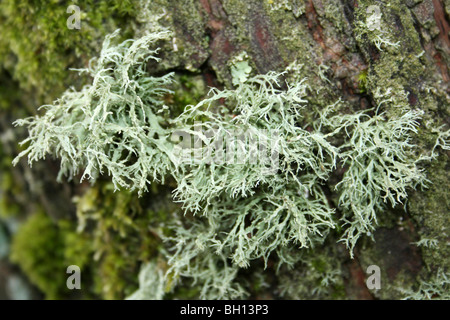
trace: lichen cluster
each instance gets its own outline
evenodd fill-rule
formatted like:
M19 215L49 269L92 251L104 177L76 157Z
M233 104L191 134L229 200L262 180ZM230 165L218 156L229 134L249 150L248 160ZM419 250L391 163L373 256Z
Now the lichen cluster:
M74 1L5 1L0 2L0 268L0 295L4 286L4 271L28 280L48 299L98 299L246 298L319 299L373 298L444 299L448 297L449 262L448 227L448 156L450 131L446 123L450 98L446 92L445 63L448 59L438 28L439 8L433 11L432 1L362 0L357 3L295 0L201 1L188 0ZM381 266L382 290L368 290L362 282L367 265ZM65 285L67 265L81 266L82 290L68 290ZM66 27L69 3L81 7L81 30L71 30Z
M154 55L157 51L148 51L148 46L157 41L167 37L167 32L149 34L136 41L126 41L117 46L111 45L111 39L117 36L118 32L106 37L99 59L91 62L90 68L78 70L87 73L93 78L92 85L85 85L81 91L69 90L53 105L43 106L47 110L43 116L20 120L15 124L28 126L30 134L24 143L30 142L30 146L17 158L27 154L30 162L43 158L48 152L62 160L59 179L65 175L71 177L78 174L82 168L82 178L96 179L104 170L111 176L116 188L123 187L128 189L145 191L150 178L157 179L172 169L166 155L168 151L163 148L162 141L166 134L162 126L163 118L157 114L164 110L161 97L170 91L164 87L171 82L172 74L161 77L146 76L145 63L150 59L158 60Z
M30 136L22 142L28 146L13 162L27 155L30 164L49 155L61 160L60 176L75 176L95 182L103 175L110 176L115 189L136 191L142 196L153 181L174 186L174 201L181 203L184 216L179 212L168 221L155 221L165 227L152 229L165 243L164 268L158 268L153 261L142 269L140 279L141 288L130 298L143 297L163 298L165 292L170 294L185 281L194 281L200 288L200 298L239 298L248 295L245 284L238 280L241 271L262 258L267 266L269 259L276 259L279 268L285 265L291 266L300 261L302 250L323 244L329 234L337 232L352 254L357 240L363 235L371 235L376 228L378 216L387 205L395 206L406 201L408 190L426 182L419 161L434 158L415 154L412 139L417 130L422 113L395 102L389 93L378 93L379 106L362 111L350 112L342 101L315 110L308 102L310 87L307 78L289 77L289 71L297 68L290 66L284 73L271 72L238 81L234 89L212 89L207 98L194 105L186 105L183 113L175 117L177 107L164 104L164 97L174 94L169 88L174 77L170 73L159 77L148 75L146 68L148 60L158 61L155 41L167 39L169 32L160 31L118 44L113 43L117 32L105 38L99 58L92 60L90 68L79 70L91 75L92 83L77 91L70 88L52 105L46 105L42 115L16 121L16 125L27 126ZM331 205L323 186L337 179L334 192L339 198L336 209ZM122 223L111 226L123 237L129 234L120 226L135 223L122 214ZM227 155L220 139L239 132L248 134L246 139L226 140ZM80 230L84 230L87 211L81 201L78 205ZM253 161L262 153L255 145L272 152L269 161ZM333 271L320 281L325 284L337 282ZM145 285L156 285L160 289L148 296ZM440 134L437 146L447 146L444 134ZM387 113L383 107L388 101L396 111ZM100 226L105 225L102 217L94 216ZM101 245L97 243L97 257L102 255ZM302 115L307 109L309 113L308 120ZM152 272L165 277L164 281L157 277Z

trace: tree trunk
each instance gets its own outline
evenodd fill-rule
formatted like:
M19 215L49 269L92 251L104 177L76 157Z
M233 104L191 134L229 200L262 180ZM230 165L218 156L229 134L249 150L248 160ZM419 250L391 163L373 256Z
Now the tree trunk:
M148 17L162 15L157 22L174 31L173 41L162 45L159 64L149 65L150 72L157 74L172 71L187 80L177 91L196 100L205 92L205 86L234 88L233 69L237 61L246 61L251 69L250 74L264 74L270 71L282 71L295 60L300 67L300 75L311 85L309 103L320 110L340 99L354 112L382 105L388 115L396 114L396 104L403 104L414 110L424 111L415 141L417 154L430 155L433 151L438 155L432 160L423 164L429 182L426 189L408 190L408 200L405 206L387 207L378 216L378 225L372 239L366 237L359 240L353 260L344 245L337 242L338 236L326 241L322 248L314 248L318 264L334 263L319 267L315 265L293 270L283 269L276 275L270 265L265 271L272 280L270 288L258 291L256 297L268 298L397 299L405 297L405 290L419 291L421 283L433 283L440 274L450 271L449 221L449 151L441 147L434 148L439 133L449 129L449 63L450 55L449 24L450 2L446 0L395 0L391 1L351 0L156 0L148 3L148 11L144 11L141 4L135 4L143 14L126 18L122 25L137 37L148 29L154 21ZM47 160L30 169L24 159L17 168L1 166L3 211L18 207L21 212L14 218L1 217L0 224L7 225L14 239L13 221L34 214L40 206L55 221L63 218L75 220L76 207L71 198L84 194L89 186L75 182L60 184L55 182L59 163ZM1 110L2 157L10 162L17 152L20 130L12 129L11 121L27 112L14 111L14 107L31 110L46 100L27 100L37 91L36 87L20 88L21 84L12 80L15 70L4 59L1 86L25 93L13 98L4 96L8 106ZM339 268L337 284L324 293L316 294L314 277L308 278L308 267L320 271ZM371 289L366 282L370 265L379 266L381 274L381 289ZM334 181L325 184L330 204L340 212ZM13 268L4 256L0 266L0 280L3 286L8 282L2 280L5 268ZM283 297L279 295L279 288L286 285L286 279L295 282ZM417 246L418 242L425 239L437 240L433 246ZM61 88L45 92L52 99L58 98ZM118 293L109 297L125 297L126 286L119 286ZM86 65L90 51L74 59ZM136 283L141 256L130 270L136 271L133 287ZM192 83L202 91L199 95L192 88ZM246 273L261 272L251 267ZM390 91L388 99L379 93ZM73 47L68 55L76 56ZM81 28L90 23L82 20ZM13 181L7 185L6 178Z

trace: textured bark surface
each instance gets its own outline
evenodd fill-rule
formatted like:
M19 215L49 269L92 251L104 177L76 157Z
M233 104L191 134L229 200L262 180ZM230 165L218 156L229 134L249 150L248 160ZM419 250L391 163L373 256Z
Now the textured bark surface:
M186 8L196 8L195 15L185 13L171 1L158 1L163 5L167 3L178 8L169 10L178 43L185 48L181 59L179 53L173 52L171 68L197 71L204 74L208 85L221 85L232 86L230 66L234 58L244 50L249 57L248 61L255 73L265 73L271 70L281 70L295 60L303 64L302 75L312 79L323 92L315 97L318 106L324 106L340 97L357 110L377 105L379 101L374 96L377 90L393 89L393 94L406 91L409 107L423 109L425 116L417 143L426 152L432 145L431 131L435 125L449 125L449 98L448 93L449 67L449 30L448 15L450 4L439 0L409 1L328 1L324 0L290 1L266 1L202 0L186 2ZM343 262L347 297L361 299L401 297L395 288L405 286L405 282L414 282L421 274L426 278L439 268L449 269L449 196L448 153L444 152L437 161L427 168L428 176L431 182L427 190L411 191L406 212L399 208L390 210L380 215L379 228L374 237L375 241L367 240L358 246L356 258L351 261L345 254L335 253ZM371 14L366 8L374 4L380 11L383 25L393 36L394 42L399 41L401 50L396 51L385 47L382 52L366 35L359 37L357 28L358 22L365 22ZM384 290L369 292L365 286L366 270L371 263L381 267ZM437 239L439 243L438 249L419 248L413 243L421 238ZM363 89L361 77L367 78ZM435 124L426 124L432 118ZM196 31L187 33L191 29Z

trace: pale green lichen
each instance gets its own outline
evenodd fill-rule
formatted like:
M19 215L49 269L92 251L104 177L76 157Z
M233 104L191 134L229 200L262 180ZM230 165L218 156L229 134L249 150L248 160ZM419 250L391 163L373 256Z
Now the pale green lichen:
M407 197L407 188L414 188L419 184L424 185L425 177L417 162L417 159L411 157L414 146L411 141L411 135L417 132L418 120L422 113L409 110L397 118L388 118L382 113L369 116L365 110L352 115L336 115L322 122L335 129L332 134L336 134L340 131L344 132L349 140L340 146L339 154L346 171L341 181L337 184L336 189L340 191L339 206L344 215L342 220L346 226L342 240L349 248L353 248L358 238L363 234L371 235L375 229L377 212L381 211L386 202L394 206L403 202Z
M168 151L161 142L166 134L163 124L164 119L158 114L164 110L163 95L171 91L165 88L172 80L172 75L168 74L162 77L154 77L146 75L146 63L149 59L158 60L155 56L157 50L149 49L149 45L168 37L169 32L165 31L149 34L135 41L129 40L117 45L112 44L112 39L118 35L117 31L105 39L99 59L92 61L90 68L78 70L87 73L93 78L92 85L85 85L81 91L68 90L52 105L42 106L46 111L44 115L16 121L15 125L28 126L29 136L22 144L31 143L14 161L16 165L19 158L27 154L29 164L45 157L49 153L61 159L60 179L65 175L70 178L83 170L81 181L85 178L95 179L105 171L111 176L116 188L123 187L133 189L146 190L149 179L163 178L166 172L173 169L167 157Z
M232 80L233 85L237 86L241 83L245 82L248 79L252 69L248 61L248 56L246 52L242 52L229 62L230 64Z
M439 241L437 239L433 239L423 238L418 241L413 243L419 247L424 246L422 247L431 248L437 248L438 246Z
M235 89L211 90L209 97L194 105L187 106L182 114L171 119L171 109L164 104L163 96L171 93L167 87L173 79L171 74L160 77L149 76L145 68L147 59L157 60L156 51L147 47L159 40L167 39L169 33L160 31L115 46L110 43L116 33L106 39L99 59L87 70L93 79L93 84L78 91L68 91L53 105L47 106L45 115L16 121L29 127L28 148L15 159L27 155L30 163L51 154L61 159L61 175L73 176L84 169L82 176L96 180L104 171L110 175L115 187L146 192L150 182L170 176L176 184L173 198L183 204L185 219L174 219L170 233L154 231L169 244L167 260L169 265L165 276L181 282L183 278L189 278L200 287L201 298L238 298L246 295L246 289L237 279L240 270L255 260L275 257L281 265L295 265L299 248L310 248L323 243L329 233L338 227L343 231L341 238L351 252L361 235L371 235L377 225L377 217L387 204L394 206L403 203L407 196L407 191L426 181L410 138L417 132L421 112L409 109L405 101L408 96L390 88L374 93L378 107L349 114L342 111L345 107L341 101L315 112L307 120L303 115L309 107L308 96L310 89L305 79L297 76L291 81L285 72L272 72L238 81ZM339 217L331 206L323 187L336 172L338 165L346 172L337 184ZM150 264L147 270L144 266L141 291L148 283L162 286L163 279L144 276L147 271L155 270ZM330 272L321 282L322 287L335 282L336 273ZM286 71L302 70L291 65ZM180 143L178 137L187 138ZM161 291L155 297L162 297Z
M450 129L445 131L442 131L442 130L444 126L442 126L431 131L436 134L437 134L436 142L431 152L431 157L434 157L438 155L438 152L437 154L435 149L440 148L443 150L450 150Z
M267 0L267 2L270 6L272 10L283 10L292 11L292 12L296 18L300 17L304 12L305 14L305 5L303 1L304 0Z
M379 51L383 51L383 48L395 49L399 47L400 41L395 42L392 40L393 36L387 31L387 27L384 23L382 17L382 13L379 5L374 4L369 6L361 6L360 12L366 11L365 19L362 19L356 22L355 30L356 34L356 39L359 40L366 36L377 48Z
M110 182L97 181L94 187L88 188L83 195L74 199L77 206L78 232L89 237L90 248L93 252L90 258L90 263L95 271L95 276L93 286L100 296L105 299L120 299L132 294L138 285L137 274L141 265L158 261L158 252L163 249L160 237L169 232L166 226L168 220L177 219L178 207L168 204L166 199L171 197L164 193L153 184L150 190L143 197L138 197L137 192L130 192L126 191L114 192L114 185Z
M307 299L326 299L330 297L340 299L343 295L343 280L342 267L339 261L333 257L330 247L324 247L306 251L298 257L298 261L294 267L289 269L289 272L285 272L280 275L278 289L280 296L286 299L304 300Z

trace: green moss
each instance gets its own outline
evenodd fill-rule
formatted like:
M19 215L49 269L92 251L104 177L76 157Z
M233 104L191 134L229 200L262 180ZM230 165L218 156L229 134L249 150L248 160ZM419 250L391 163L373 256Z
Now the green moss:
M427 168L427 176L430 181L429 187L421 192L414 192L411 197L408 207L411 214L416 223L417 229L421 239L433 239L437 240L436 246L429 247L425 246L420 247L423 259L430 271L436 271L439 267L446 270L450 269L450 262L448 258L450 254L450 248L448 239L450 222L449 212L450 204L450 193L448 189L442 186L449 186L448 167L447 169L448 157L442 154L439 159Z
M164 226L170 217L171 211L176 210L176 206L171 205L166 195L157 190L141 198L135 193L125 191L115 192L112 183L101 183L87 190L83 196L76 198L79 228L90 235L92 249L94 253L95 262L91 261L91 264L95 265L95 281L96 291L106 299L122 299L133 293L138 287L138 274L141 264L155 259L161 244L158 234L168 233Z
M165 102L173 111L173 115L177 116L183 112L186 106L191 105L195 105L201 101L201 99L205 97L207 93L207 88L204 80L202 75L196 74L185 73L183 74L175 74L174 83L170 86L173 93L167 94L165 98Z
M20 191L18 187L15 183L12 175L10 171L0 172L1 183L0 190L0 217L6 218L7 217L17 216L20 212L20 208L19 204L14 201L12 194L16 194Z
M165 298L169 300L174 299L187 300L196 299L200 296L201 288L198 287L194 285L193 285L189 287L188 286L178 287L177 288L173 293L166 296Z
M415 24L414 15L426 13L416 6L411 15L405 3L397 1L361 1L355 11L356 20L362 23L366 22L367 16L366 10L371 5L376 5L380 7L383 14L381 27L385 30L389 30L389 37L400 40L400 48L390 47L382 47L383 52L373 46L371 35L357 37L360 47L366 58L370 63L367 74L366 89L367 93L373 96L376 104L382 106L390 117L396 117L403 110L423 110L422 123L414 140L417 144L416 153L426 157L430 155L436 140L444 118L448 115L447 100L439 73L427 73L426 70L436 70L432 60L425 56L429 53L424 52ZM449 256L448 236L449 232L448 203L449 193L444 186L449 184L447 171L448 163L448 155L439 150L440 154L431 165L422 163L428 178L427 188L412 192L408 202L408 211L411 215L415 226L421 239L437 239L437 246L429 247L421 246L422 255L429 270L434 271L439 267L450 268L449 261L445 258ZM422 36L427 36L422 32Z
M30 217L21 227L13 238L10 256L11 261L18 264L33 284L37 286L45 295L47 299L71 298L76 293L68 289L66 285L67 276L66 271L67 267L71 265L78 265L82 271L82 289L88 281L88 273L86 269L88 258L91 252L90 245L86 237L76 233L73 223L66 221L60 221L60 223L54 223L45 213L39 212ZM88 290L84 290L85 296L89 296Z
M363 94L367 92L367 70L365 70L359 74L358 79L358 86L361 94Z
M284 11L291 11L294 15L297 18L304 14L305 10L305 4L303 0L265 0L267 4L269 4L272 10L279 11L277 10Z
M33 0L19 1L6 0L0 3L0 26L2 33L0 40L0 64L6 67L20 84L22 88L30 92L32 90L42 99L49 102L67 86L77 84L74 77L67 77L66 70L70 67L75 67L82 61L86 63L86 58L98 50L99 43L106 33L110 32L121 26L126 26L126 22L135 14L135 1L96 1L86 0L61 2L55 0L42 2ZM81 11L81 29L69 29L66 24L71 13L66 12L68 5L78 5Z
M316 259L312 261L311 264L314 269L318 271L317 272L321 273L325 272L326 262L324 260L318 259Z
M345 299L345 287L344 285L342 267L338 259L336 259L338 252L334 246L329 246L315 249L302 252L298 258L299 261L292 270L281 270L278 277L279 281L279 293L282 298L287 299Z
M0 143L0 196L0 217L6 217L13 216L17 214L19 209L16 203L11 200L10 194L14 186L14 180L11 172L6 169L9 168L9 163L10 157L4 154L3 145Z
M368 15L366 11L372 4L378 6L382 12L381 29L389 31L389 36L393 39L399 39L399 47L390 46L379 48L375 47L370 38L362 34L360 29L356 28L356 38L363 53L370 63L367 72L366 89L374 98L376 105L383 104L389 114L394 114L403 108L418 107L427 112L436 110L436 101L430 100L428 86L422 83L427 83L432 86L441 87L432 79L425 78L425 70L433 67L428 60L423 58L423 49L418 34L415 29L412 17L404 12L408 11L405 4L395 1L387 3L381 3L374 1L364 1L355 10L356 24L365 25ZM374 36L375 32L368 32L369 36Z
M229 61L230 69L231 69L232 83L235 87L242 83L246 81L249 77L252 70L252 68L249 64L249 58L246 52L244 51L238 55L231 60Z
M138 198L136 194L125 192L115 192L111 184L99 184L101 185L88 190L83 197L77 199L79 222L78 233L74 223L67 220L61 220L55 223L48 216L41 212L32 215L22 226L14 237L11 252L11 261L18 264L31 281L43 292L48 299L55 299L80 297L80 293L66 289L66 281L68 276L65 272L69 265L78 265L81 270L82 287L81 294L83 298L101 297L107 299L121 299L133 293L138 287L137 275L141 264L155 259L162 243L156 234L171 233L162 227L167 220L171 209L162 202L154 201L151 207L142 208L149 198ZM154 194L156 199L160 194Z
M197 105L178 124L185 130L195 118L215 126L214 120L229 129L233 121L273 129L288 126L282 142L296 141L284 147L288 152L282 156L285 176L261 179L260 170L201 165L182 168L183 175L173 174L179 185L176 193L189 209L203 211L203 219L189 216L184 220L169 219L172 209L163 208L170 200L157 201L157 197L170 194L166 188L161 194L157 189L140 199L133 193L122 191L114 194L112 185L102 183L88 190L77 202L80 227L92 241L93 260L88 255L79 262L96 270L95 278L96 290L107 299L126 297L138 288L136 273L142 265L151 265L162 250L159 235L173 235L166 226L167 221L179 222L178 234L170 239L183 244L170 262L181 265L179 274L170 280L164 291L171 291L172 285L195 268L192 277L201 283L188 289L189 280L169 294L174 297L200 297L244 296L241 269L263 256L267 264L271 252L284 262L299 267L292 273L286 271L281 281L285 296L294 298L343 297L344 287L340 264L320 251L321 242L335 225L343 240L351 237L351 249L361 234L371 236L377 223L394 225L396 210L385 210L386 199L393 205L405 199L421 175L414 153L426 155L433 138L428 128L419 129L423 136L416 139L421 147L416 150L409 140L416 129L421 111L428 111L423 120L428 121L440 106L415 79L422 81L421 74L428 66L421 57L420 41L413 31L413 19L401 13L404 8L398 1L387 2L363 1L355 10L356 40L369 65L368 70L355 70L360 92L374 99L373 109L358 113L347 112L356 106L350 102L333 117L329 110L336 105L338 91L333 76L336 66L328 66L330 50L321 50L316 42L335 37L332 33L322 35L315 23L331 24L338 30L347 32L348 24L344 20L342 5L323 7L316 5L318 19L312 11L298 23L303 12L286 15L284 10L293 10L295 1L281 1L277 7L270 1L262 3L225 0L223 4L234 30L227 29L237 52L248 51L249 55L237 60L234 54L219 53L220 63L213 66L226 86L244 84L253 68L257 74L280 69L288 62L297 59L297 66L292 72L298 92L281 90L271 82L268 87L277 88L262 98L253 93L263 91L257 86L234 92L217 92L216 100L224 100L233 114L215 114L202 105L205 88L201 75L177 74L175 93L166 93L164 102L172 106L176 116L188 105ZM149 19L167 9L168 14L154 19L173 30L174 36L162 52L163 61L154 69L159 71L171 68L198 70L206 60L208 46L203 17L199 17L198 3L187 1L185 8L176 8L173 1L158 0L148 5ZM437 240L436 246L423 248L426 262L430 268L447 264L448 246L445 233L439 238L439 228L448 224L441 206L447 194L438 190L423 197L422 192L410 207L417 220L425 219L422 240L432 237ZM383 7L382 32L368 33L366 8L378 2ZM61 260L79 255L83 247L72 247L78 238L74 235L65 237ZM437 166L430 166L432 180L446 186L445 169L446 158L442 155ZM303 234L321 211L326 213L326 229ZM292 239L303 246L318 245L307 254L285 253L286 243L293 246ZM413 280L403 269L395 275L394 284L410 285ZM362 262L369 265L369 258L383 255L383 250L369 248ZM322 186L327 179L340 188L328 194ZM338 193L345 195L335 202L340 216L336 217L328 199L337 199ZM266 279L253 279L255 293L260 291ZM257 45L261 39L249 38L259 33L264 33L265 49ZM20 60L15 71L19 76L37 68L31 63L27 71L20 70ZM336 159L342 160L344 174L336 173ZM154 117L164 126L173 119L163 116ZM107 167L116 165L122 153L121 149ZM294 97L285 107L280 99L286 95ZM307 221L304 225L291 227L290 222ZM180 34L184 29L193 34L188 39ZM400 39L405 49L401 51L394 39ZM146 177L139 182L142 189L148 184ZM258 106L269 106L265 115ZM321 205L320 210L311 206L312 201ZM56 71L49 69L43 73L58 75ZM147 169L151 161L143 161L142 167ZM157 266L153 273L168 270ZM295 230L288 236L282 233L290 229ZM302 83L302 74L311 77ZM385 214L387 218L377 219L379 213ZM5 179L6 188L11 186L10 180ZM292 285L292 278L298 280L298 285ZM124 135L120 129L115 137ZM347 48L356 49L353 42ZM312 213L301 211L308 207ZM305 260L293 261L300 256Z

